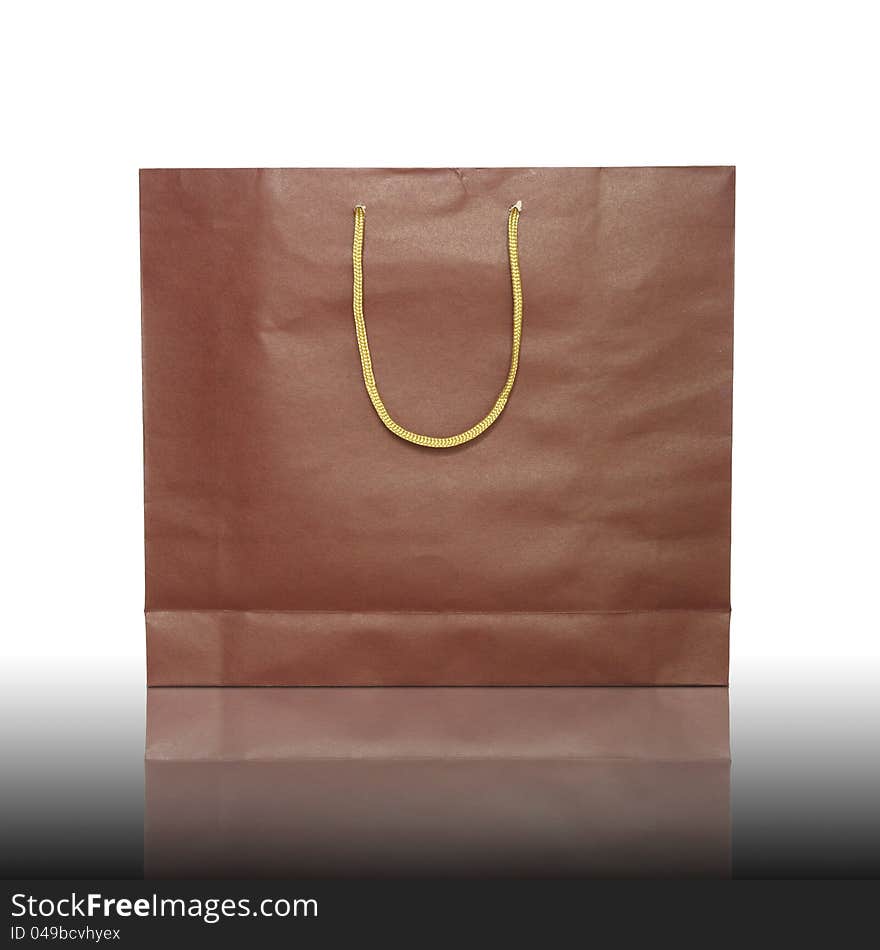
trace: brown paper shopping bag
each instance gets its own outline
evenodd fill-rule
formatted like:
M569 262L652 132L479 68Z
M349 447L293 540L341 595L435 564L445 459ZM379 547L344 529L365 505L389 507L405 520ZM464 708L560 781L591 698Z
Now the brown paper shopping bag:
M151 685L634 684L724 684L728 657L734 170L723 167L662 168L145 170L141 176L148 678Z

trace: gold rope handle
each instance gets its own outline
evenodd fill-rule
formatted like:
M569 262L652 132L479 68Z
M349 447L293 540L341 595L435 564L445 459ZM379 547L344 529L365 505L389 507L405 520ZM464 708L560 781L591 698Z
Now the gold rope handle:
M497 420L505 407L515 382L520 355L523 311L523 299L518 254L518 222L522 209L522 201L509 208L508 225L508 248L513 304L513 322L511 360L506 382L487 415L466 431L448 437L434 437L413 432L400 425L391 417L380 396L373 371L363 309L363 255L366 206L358 205L354 211L353 268L353 311L357 341L365 386L373 407L385 427L401 439L430 448L449 448L463 444L482 434Z

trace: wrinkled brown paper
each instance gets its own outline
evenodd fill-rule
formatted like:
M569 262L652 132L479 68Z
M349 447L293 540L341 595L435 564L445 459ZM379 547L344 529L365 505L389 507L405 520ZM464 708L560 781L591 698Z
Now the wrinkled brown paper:
M141 173L148 666L150 684L725 684L727 676L734 203L733 168L687 168L412 170L149 170ZM509 404L496 424L472 443L448 451L405 444L383 428L364 391L351 314L353 208L366 203L365 310L377 381L392 415L411 429L439 436L465 429L487 411L508 372L511 307L506 241L506 209L521 199L520 256L525 302L520 370Z

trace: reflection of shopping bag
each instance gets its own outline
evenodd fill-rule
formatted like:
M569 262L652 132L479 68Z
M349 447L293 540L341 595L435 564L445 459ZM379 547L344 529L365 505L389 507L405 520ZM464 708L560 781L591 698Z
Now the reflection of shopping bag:
M150 689L147 728L145 867L146 876L199 877L413 875L682 875L721 876L729 874L729 775L727 690L722 688L402 690Z
M727 671L734 172L728 168L419 170L150 170L141 174L148 660L150 684L170 684L723 684Z

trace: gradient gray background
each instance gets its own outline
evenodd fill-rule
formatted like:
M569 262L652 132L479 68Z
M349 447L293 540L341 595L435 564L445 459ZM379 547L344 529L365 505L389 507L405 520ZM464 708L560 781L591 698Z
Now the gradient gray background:
M880 699L865 677L854 676L846 689L834 688L820 679L780 687L771 680L731 690L732 726L731 820L733 876L876 876L880 870ZM2 870L4 877L139 877L143 874L145 692L139 682L56 682L50 690L6 683L3 694L2 771ZM346 876L357 870L342 864L335 870L330 855L323 874ZM547 875L568 873L570 863L542 868ZM669 874L677 871L676 848L669 844ZM652 829L642 829L647 842Z

